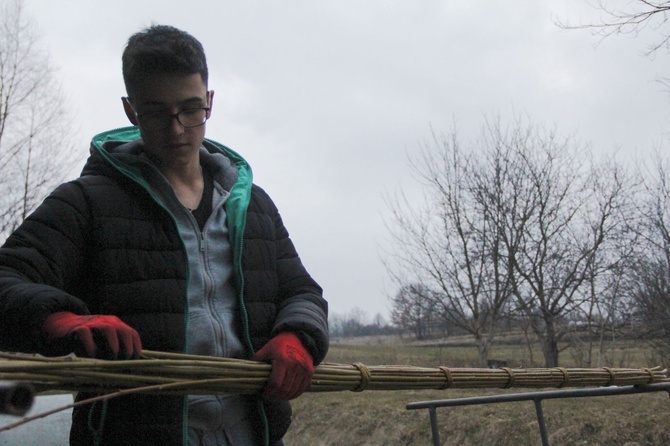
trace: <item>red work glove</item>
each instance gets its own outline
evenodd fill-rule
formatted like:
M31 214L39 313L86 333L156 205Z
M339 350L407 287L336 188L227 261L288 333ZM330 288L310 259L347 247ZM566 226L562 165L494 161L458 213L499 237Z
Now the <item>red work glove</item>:
M304 347L296 334L289 332L283 332L274 337L253 356L252 360L268 362L272 364L270 375L265 387L263 396L270 400L288 400L296 398L309 388L314 371L313 359Z
M47 340L62 349L84 356L111 359L118 359L120 352L122 358L137 358L141 356L142 348L139 333L115 316L103 315L78 315L68 312L59 312L49 315L43 326L43 332Z

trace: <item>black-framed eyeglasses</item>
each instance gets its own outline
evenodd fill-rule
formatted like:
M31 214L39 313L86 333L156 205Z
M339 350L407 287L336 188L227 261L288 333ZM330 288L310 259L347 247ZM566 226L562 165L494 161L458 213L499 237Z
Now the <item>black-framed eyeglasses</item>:
M172 123L172 119L176 119L184 128L192 128L201 126L206 122L209 117L210 107L196 107L182 110L174 114L163 111L150 111L142 113L135 113L139 125L144 129L152 131L163 130L169 127Z

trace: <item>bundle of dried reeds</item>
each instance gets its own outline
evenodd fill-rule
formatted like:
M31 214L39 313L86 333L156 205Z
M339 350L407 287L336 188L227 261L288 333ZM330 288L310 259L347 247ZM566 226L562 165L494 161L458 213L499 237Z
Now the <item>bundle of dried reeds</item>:
M144 359L108 361L71 356L52 358L24 354L0 353L0 379L31 382L39 392L49 390L137 393L185 394L254 393L262 389L270 371L270 365L252 361L149 351L144 351ZM634 385L669 381L666 371L659 368L628 369L622 368L608 368L588 369L578 368L492 369L439 367L431 368L400 366L367 366L359 363L350 365L325 363L317 366L309 392L381 390L406 390L460 388L505 388L588 387Z

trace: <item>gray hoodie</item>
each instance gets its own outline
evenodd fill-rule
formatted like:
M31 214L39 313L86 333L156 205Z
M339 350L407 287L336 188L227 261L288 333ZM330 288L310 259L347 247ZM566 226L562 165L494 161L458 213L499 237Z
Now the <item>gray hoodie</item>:
M241 358L246 357L246 349L240 337L239 325L236 321L236 291L232 282L233 274L233 264L224 204L229 196L229 191L237 177L237 167L222 154L213 154L201 147L200 153L201 163L213 177L214 185L212 204L212 213L201 231L192 212L180 203L165 178L157 178L149 183L154 185L154 191L170 209L175 217L179 233L186 249L189 272L186 353L196 355ZM188 425L189 445L214 446L233 444L254 444L253 427L250 422L250 416L256 409L254 403L240 395L189 395L188 400ZM163 176L156 170L155 175Z

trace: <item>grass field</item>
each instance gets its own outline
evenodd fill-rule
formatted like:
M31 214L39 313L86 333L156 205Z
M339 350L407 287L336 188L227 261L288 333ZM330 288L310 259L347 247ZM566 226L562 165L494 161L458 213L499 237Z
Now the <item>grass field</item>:
M383 391L308 393L294 401L294 422L285 440L288 446L328 445L432 445L429 416L426 410L405 410L406 404L410 402L532 391L528 389L501 389L471 390L453 389L418 391ZM668 393L658 393L543 401L543 408L551 445L623 445L627 446L670 445L670 399ZM512 403L437 409L442 445L485 445L508 446L540 445L541 441L533 402ZM362 339L334 340L326 361L341 363L361 362L368 365L395 364L433 367L439 365L454 367L476 367L476 348L466 339L454 339L446 343L428 342L418 343L386 338ZM602 365L614 367L646 367L658 364L647 362L654 356L644 347L632 342L620 342L616 349L611 349L605 357L609 362ZM541 366L542 357L539 350L531 352L524 346L502 343L492 353L491 357L507 360L509 366ZM561 366L572 367L570 351L561 353ZM536 363L529 363L531 355Z

